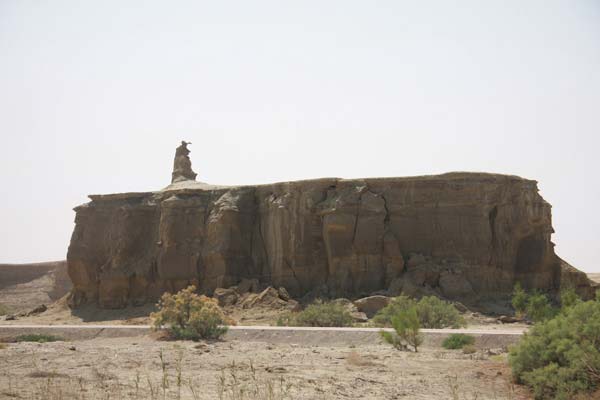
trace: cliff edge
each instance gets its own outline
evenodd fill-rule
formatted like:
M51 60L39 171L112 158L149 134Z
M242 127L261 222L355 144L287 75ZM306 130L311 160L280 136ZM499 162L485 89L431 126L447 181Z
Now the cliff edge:
M575 287L583 297L591 297L595 288L585 275L556 256L552 241L551 206L538 194L537 182L513 176L481 173L451 173L433 176L397 178L342 179L330 178L252 186L225 187L198 183L187 159L187 148L177 152L172 184L160 191L89 196L92 201L76 208L75 226L68 252L68 271L74 285L69 302L74 307L87 302L96 302L103 308L117 308L154 301L165 291L176 291L192 283L208 294L217 288L234 285L244 278L255 278L265 284L285 287L294 297L316 292L331 297L364 295L379 291L394 295L401 293L412 295L433 294L470 304L507 296L518 281L526 288L555 292L566 285Z

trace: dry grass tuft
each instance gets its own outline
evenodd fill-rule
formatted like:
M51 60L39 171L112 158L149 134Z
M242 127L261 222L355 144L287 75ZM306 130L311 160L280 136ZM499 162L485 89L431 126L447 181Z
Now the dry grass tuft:
M346 359L346 362L351 365L356 366L362 367L373 366L377 366L378 364L372 361L365 358L355 351L351 351L353 352L350 352Z
M27 377L36 378L52 378L50 379L59 378L68 378L68 375L60 373L58 373L54 371L45 371L37 370L27 374Z
M477 352L477 350L475 346L473 345L465 345L462 349L463 354L473 354Z

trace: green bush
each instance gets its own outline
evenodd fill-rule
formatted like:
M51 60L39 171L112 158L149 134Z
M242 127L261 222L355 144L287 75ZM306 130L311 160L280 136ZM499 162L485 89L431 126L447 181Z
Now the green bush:
M600 384L600 302L595 301L579 302L571 307L566 307L554 318L535 324L529 333L525 334L520 343L511 349L509 359L513 375L517 382L526 384L532 388L536 399L571 399L577 394L591 392L599 388Z
M373 319L374 323L381 326L388 326L392 325L391 317L397 314L401 311L415 307L422 328L443 328L447 327L458 328L466 325L464 319L453 305L434 296L429 296L421 298L418 302L412 298L402 295L391 300L389 304L378 312Z
M511 300L512 305L515 310L517 316L522 317L525 315L527 306L528 297L526 293L521 286L520 282L517 282L514 287L512 295L512 302Z
M465 346L474 344L475 340L473 336L468 335L459 333L455 334L452 334L443 341L442 346L447 349L461 349Z
M333 302L326 302L316 301L315 303L308 305L305 309L300 312L294 313L289 313L279 318L277 323L281 326L296 326L319 327L343 327L352 326L353 320L348 310L341 304Z
M536 292L529 296L527 303L526 312L528 318L535 322L547 320L555 316L558 310L552 307L549 300L547 296L541 293Z
M414 299L404 295L401 295L392 299L387 306L378 311L372 320L376 324L382 326L386 326L391 327L391 320L392 316L396 315L400 312L416 306L418 302Z
M158 304L158 312L150 314L154 321L154 325L155 329L167 329L173 338L178 339L196 340L201 339L217 339L224 335L227 331L227 327L222 325L232 322L226 319L218 305L216 300L195 293L196 288L193 285L174 294L164 293Z
M417 310L421 324L425 328L443 328L448 327L455 328L459 328L466 325L465 320L459 312L453 305L434 296L422 297L417 305Z
M395 315L391 316L391 322L395 332L380 331L382 338L387 342L393 345L397 349L405 349L407 345L412 346L417 353L418 351L418 347L423 343L423 337L420 331L420 327L419 316L418 318L416 307L411 307L407 309L401 310Z
M562 289L560 293L560 298L561 308L566 308L571 307L581 302L581 298L579 296L576 292L574 288L565 288L567 289Z
M65 341L62 337L52 335L42 334L23 334L25 335L20 335L15 338L15 342L35 342L42 343L60 341Z

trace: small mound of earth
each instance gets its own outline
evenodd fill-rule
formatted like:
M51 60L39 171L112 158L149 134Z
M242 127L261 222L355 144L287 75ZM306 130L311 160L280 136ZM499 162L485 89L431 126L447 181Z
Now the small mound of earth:
M36 308L53 303L68 293L72 285L67 273L67 266L66 261L58 261L29 264L0 264L0 304L7 312L16 314L29 311Z

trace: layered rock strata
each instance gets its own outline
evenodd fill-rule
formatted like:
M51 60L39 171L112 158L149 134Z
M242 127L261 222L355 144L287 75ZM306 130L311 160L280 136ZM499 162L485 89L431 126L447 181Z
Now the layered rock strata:
M93 301L106 308L117 308L154 301L165 291L176 291L192 283L209 295L217 288L234 286L244 279L257 279L261 284L286 288L294 298L315 291L330 297L357 297L375 293L420 295L430 293L469 304L506 296L518 281L526 288L555 292L563 285L575 286L583 296L592 296L593 287L586 276L563 261L555 254L552 241L551 206L539 195L536 182L513 176L478 173L449 173L444 175L402 178L343 179L331 178L254 186L218 187L189 180L177 181L161 191L90 196L91 202L76 208L75 226L68 252L68 270L74 285L70 298L71 306Z

